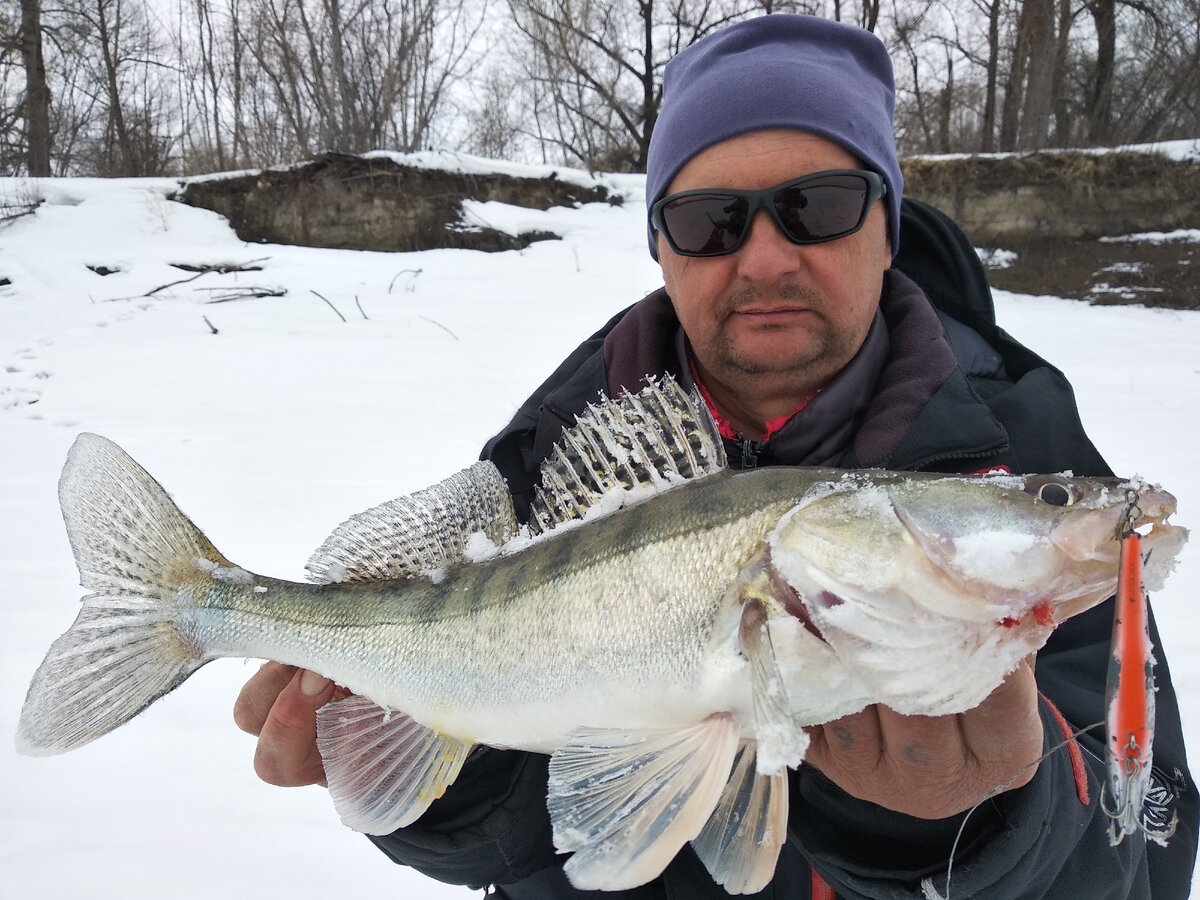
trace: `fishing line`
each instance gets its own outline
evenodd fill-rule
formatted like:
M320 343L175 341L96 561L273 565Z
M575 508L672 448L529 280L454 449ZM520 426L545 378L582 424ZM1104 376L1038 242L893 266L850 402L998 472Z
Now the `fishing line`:
M925 900L951 900L950 888L953 870L954 860L968 821L972 814L985 803L1010 789L1015 781L1028 770L1039 765L1057 751L1068 746L1079 737L1094 729L1105 726L1105 721L1100 721L1074 731L1066 738L1014 773L1009 780L993 788L968 810L961 823L950 851L945 880L945 894L939 893L933 882L933 877L922 879L921 888Z

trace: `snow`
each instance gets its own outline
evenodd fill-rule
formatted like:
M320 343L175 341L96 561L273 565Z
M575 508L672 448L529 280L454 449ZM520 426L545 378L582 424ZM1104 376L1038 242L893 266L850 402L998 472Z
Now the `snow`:
M388 498L422 488L464 467L562 358L617 311L660 286L659 271L646 252L642 182L634 176L603 176L628 202L529 213L488 205L479 212L495 224L556 230L565 238L499 254L447 250L394 254L245 244L218 215L170 202L173 180L0 180L0 206L34 196L46 202L0 230L0 310L0 616L0 735L13 735L26 684L48 646L71 622L81 590L58 508L56 479L77 432L96 431L117 441L155 476L224 553L247 572L304 580L304 562L337 523ZM283 789L263 785L252 772L254 742L232 724L233 701L255 665L219 660L129 725L62 758L17 757L10 738L0 741L0 896L53 898L270 897L442 898L480 896L392 865L368 841L342 827L323 788ZM1192 459L1200 436L1195 399L1200 393L1200 313L1102 306L997 292L1002 327L1065 370L1076 386L1085 424L1115 470L1161 482L1179 496L1182 524L1200 521L1200 474ZM1200 617L1188 604L1200 591L1200 550L1192 546L1156 604L1190 739L1200 728ZM215 292L262 285L287 287L287 296L207 304ZM253 263L263 270L196 277L171 265ZM120 270L103 277L87 266Z
M1077 153L1089 155L1102 155L1121 152L1152 153L1183 162L1200 160L1200 139L1182 139L1150 143L1128 144L1109 147L1087 148L1049 148L1036 152L1041 153ZM925 154L911 158L927 160L949 160L979 158L999 159L1030 155L1030 151L1012 151L1010 152Z
M1148 243L1158 245L1170 243L1200 243L1200 228L1191 228L1189 229L1177 229L1167 232L1157 231L1115 236L1108 236L1099 238L1100 243Z
M1014 265L1018 258L1018 254L1010 250L991 248L974 248L985 268L990 270L1001 269L1006 269Z

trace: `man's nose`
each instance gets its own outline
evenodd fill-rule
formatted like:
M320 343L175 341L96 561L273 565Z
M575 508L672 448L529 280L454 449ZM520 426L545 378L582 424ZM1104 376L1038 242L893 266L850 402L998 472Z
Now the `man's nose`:
M747 280L756 282L777 280L781 276L798 269L800 265L801 247L788 239L782 232L769 212L760 208L750 223L750 230L743 245L737 252L738 274Z

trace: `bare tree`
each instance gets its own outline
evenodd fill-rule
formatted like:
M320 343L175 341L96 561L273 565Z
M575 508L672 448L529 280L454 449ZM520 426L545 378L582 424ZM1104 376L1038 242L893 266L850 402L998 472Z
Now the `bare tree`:
M861 0L857 3L847 2L847 0L833 0L833 19L837 21L843 21L855 24L874 33L879 23L881 0Z
M25 72L25 93L23 105L26 123L27 161L28 174L35 177L51 176L50 151L50 94L43 55L43 46L41 16L41 0L21 0L20 46Z
M1125 48L1126 60L1118 62L1113 91L1113 141L1137 142L1193 137L1200 133L1200 0L1163 0L1154 5L1156 16L1141 16L1125 31L1126 37L1120 42Z
M509 0L509 8L520 37L518 55L534 116L530 132L558 159L574 164L608 169L644 171L648 146L662 98L661 80L664 64L680 50L711 31L763 8L764 4L740 0Z
M75 124L74 149L81 163L94 174L124 176L158 175L168 171L177 139L170 121L174 98L168 95L167 76L171 71L159 34L148 16L143 0L66 0L55 13L59 23L53 33L69 38L74 49L83 54L71 88L80 94L88 116ZM60 49L59 60L66 56Z
M1107 140L1112 126L1112 96L1116 57L1116 0L1094 0L1087 5L1096 29L1098 45L1093 89L1089 99L1087 115L1089 140L1095 142Z
M185 109L185 155L189 165L207 169L228 169L248 161L244 125L244 69L247 56L241 24L243 0L181 0L181 20L179 32L175 36L180 67L183 74L181 96Z
M266 145L305 155L324 150L356 152L384 147L406 150L422 149L430 141L443 110L449 88L468 72L472 41L482 21L481 13L460 0L253 0L242 41L254 63L254 78L238 80L250 118L249 138L260 150Z
M0 5L0 172L155 174L183 167L188 171L285 162L325 150L420 149L446 144L484 153L614 170L642 170L662 97L662 68L675 53L715 29L749 15L804 12L852 22L877 32L897 63L897 135L905 152L1010 149L1163 139L1200 133L1200 0L878 0L509 0L486 11L485 0L170 0L176 19L173 33L147 11L150 0L8 0Z

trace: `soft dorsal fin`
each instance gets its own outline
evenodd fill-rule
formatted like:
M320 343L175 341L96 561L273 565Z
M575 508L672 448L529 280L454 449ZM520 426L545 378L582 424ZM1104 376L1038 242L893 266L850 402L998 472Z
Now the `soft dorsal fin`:
M580 414L574 426L565 430L541 468L540 481L530 512L530 529L535 533L543 533L564 522L582 518L614 489L660 492L685 481L722 471L727 463L720 435L702 400L684 391L670 376L634 394L627 393L615 399L603 398Z
M483 460L415 494L394 499L358 514L337 527L305 565L312 578L319 583L374 581L401 578L459 565L466 561L468 544L474 534L481 533L494 545L502 544L516 533L518 526L507 484L494 464Z

